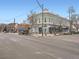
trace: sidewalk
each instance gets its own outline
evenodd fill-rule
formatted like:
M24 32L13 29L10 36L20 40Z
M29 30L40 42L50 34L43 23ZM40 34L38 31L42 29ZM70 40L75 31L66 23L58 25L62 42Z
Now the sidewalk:
M79 34L71 35L57 35L57 36L53 34L47 34L47 36L44 35L43 37L42 34L34 34L31 36L38 38L40 38L46 40L50 40L54 39L59 40L69 41L70 42L79 43Z
M49 37L56 36L53 34L45 34L47 35L43 34L44 37ZM32 34L32 36L37 37L42 37L42 34Z
M76 35L67 35L59 36L58 38L62 40L68 41L76 43L79 43L79 34L74 34Z

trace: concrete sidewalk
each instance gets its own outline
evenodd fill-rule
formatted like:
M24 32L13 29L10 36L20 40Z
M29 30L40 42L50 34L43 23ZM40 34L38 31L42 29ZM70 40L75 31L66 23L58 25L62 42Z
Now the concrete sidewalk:
M54 39L67 41L77 43L79 43L79 34L69 35L57 35L51 34L47 34L47 36L44 35L43 37L42 34L34 34L31 36L35 37L39 39L39 38L42 39L48 40L46 39L50 40Z
M47 35L43 34L44 37L49 37L56 36L53 34L45 34ZM32 34L32 36L37 37L41 37L43 35L41 34ZM58 34L57 33L57 35L58 35Z

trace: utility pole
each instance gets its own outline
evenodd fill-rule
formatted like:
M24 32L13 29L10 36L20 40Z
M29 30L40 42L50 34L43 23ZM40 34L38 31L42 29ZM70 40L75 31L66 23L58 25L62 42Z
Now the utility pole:
M43 3L42 5L42 37L43 35Z
M15 17L14 19L14 26L15 24Z
M43 14L44 4L40 4L38 0L36 0L37 4L38 4L42 11L42 37L44 35L43 32Z
M15 31L15 17L14 19L14 33Z

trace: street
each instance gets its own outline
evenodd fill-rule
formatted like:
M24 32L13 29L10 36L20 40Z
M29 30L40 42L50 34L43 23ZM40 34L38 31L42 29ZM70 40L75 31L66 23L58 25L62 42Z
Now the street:
M16 34L6 33L0 33L0 59L79 59L79 41L78 38L79 40L79 35L65 36L57 36L53 37L55 36L51 37L35 37L31 36L19 35L15 33ZM78 41L74 41L77 40L78 40ZM72 38L72 42L71 40Z

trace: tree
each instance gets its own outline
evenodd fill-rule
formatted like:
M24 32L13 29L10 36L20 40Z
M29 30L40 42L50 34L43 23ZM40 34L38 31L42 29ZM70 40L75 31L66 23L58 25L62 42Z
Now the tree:
M72 17L75 13L75 10L73 6L72 6L70 7L69 7L68 11L69 15L70 27L70 32L72 35L72 28L73 22Z

